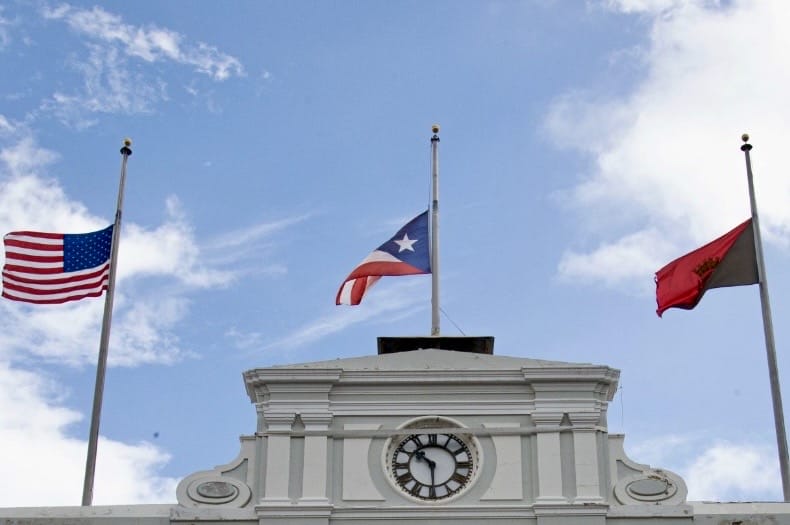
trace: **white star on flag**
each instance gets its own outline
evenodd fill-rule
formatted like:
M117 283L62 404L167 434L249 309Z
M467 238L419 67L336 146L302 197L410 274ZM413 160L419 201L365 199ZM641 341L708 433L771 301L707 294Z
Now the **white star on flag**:
M403 239L399 240L395 240L393 241L399 245L399 253L405 250L409 250L414 252L413 244L419 240L417 239L409 239L407 233L405 233Z

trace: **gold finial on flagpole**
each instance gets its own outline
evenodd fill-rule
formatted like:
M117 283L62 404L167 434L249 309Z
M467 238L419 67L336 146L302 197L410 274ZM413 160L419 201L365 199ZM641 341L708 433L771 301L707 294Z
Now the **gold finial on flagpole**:
M743 133L741 137L741 138L744 143L741 147L740 149L745 152L750 150L752 149L752 145L748 143L749 139L750 139L749 135L747 133Z
M132 151L130 147L132 144L132 140L128 137L123 140L123 146L120 151L121 154L124 155L128 156L132 154Z

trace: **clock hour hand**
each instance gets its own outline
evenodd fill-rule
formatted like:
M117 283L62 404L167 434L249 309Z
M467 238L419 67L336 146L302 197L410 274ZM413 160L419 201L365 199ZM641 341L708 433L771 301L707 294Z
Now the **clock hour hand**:
M415 456L416 456L418 460L421 460L426 462L431 470L432 474L435 468L436 464L436 463L425 455L424 451L420 450L419 450L415 452Z

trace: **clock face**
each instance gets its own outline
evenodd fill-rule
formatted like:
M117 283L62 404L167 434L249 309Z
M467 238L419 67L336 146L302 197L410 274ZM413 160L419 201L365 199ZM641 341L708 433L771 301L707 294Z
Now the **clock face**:
M475 467L475 455L464 440L454 434L438 433L417 433L409 436L395 443L391 453L391 473L397 486L412 497L427 501L440 500L455 495L470 483Z

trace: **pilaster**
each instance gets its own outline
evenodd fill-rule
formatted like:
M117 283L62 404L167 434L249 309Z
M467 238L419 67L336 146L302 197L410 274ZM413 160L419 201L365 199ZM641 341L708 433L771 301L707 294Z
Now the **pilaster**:
M593 429L573 429L576 493L575 503L601 503L605 501L602 495L600 483L600 470L598 459L597 431Z
M301 413L301 419L305 426L303 483L300 504L317 505L328 504L327 483L328 469L328 442L329 438L325 435L310 435L314 432L326 433L332 420L332 415L328 413L307 414Z
M563 493L562 467L561 448L559 426L563 416L562 412L543 412L537 411L531 416L538 430L536 437L537 481L538 494L536 500L536 505L552 505L568 503Z
M288 494L291 454L291 434L296 413L266 413L265 417L267 425L267 431L266 463L264 475L264 486L263 497L260 501L261 505L281 505L290 502Z

